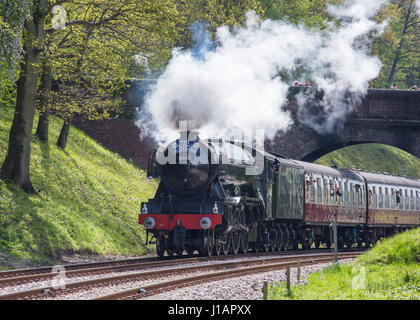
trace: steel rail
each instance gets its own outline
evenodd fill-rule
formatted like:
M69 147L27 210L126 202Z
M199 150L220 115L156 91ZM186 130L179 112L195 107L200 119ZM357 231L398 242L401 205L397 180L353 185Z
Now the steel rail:
M65 271L65 275L70 278L79 276L103 274L113 272L118 272L149 268L176 264L180 262L185 263L207 260L218 260L229 259L237 257L244 257L244 255L224 255L220 256L203 257L195 256L184 256L166 257L160 258L156 257L144 258L134 258L130 259L74 264L63 265L61 270ZM0 272L0 288L13 285L25 283L52 279L61 273L52 266L38 268L22 269L4 271ZM280 255L300 254L308 254L299 250L281 252ZM249 254L246 256L253 257L264 256L274 254L273 252L262 252L255 254ZM316 249L321 253L329 249Z
M282 262L295 259L310 259L306 261L314 261L321 258L331 260L333 256L331 253L326 254L322 253L316 254L299 254L297 258L296 255L285 255L267 258L262 257L253 259L246 260L215 263L210 263L202 265L177 267L175 268L133 273L75 282L65 283L65 289L61 289L53 286L41 287L3 295L0 295L0 300L31 299L41 298L47 296L53 296L71 293L78 290L83 290L113 284L118 284L132 281L156 279L173 275L187 274L192 272L209 271L213 271L224 268L228 268L232 270L236 270L240 267L252 265L266 265L271 263ZM341 253L340 258L354 257L360 253Z
M231 269L188 277L179 279L156 283L138 288L134 288L99 297L92 299L93 300L117 300L122 299L131 300L135 300L160 293L169 291L184 287L195 285L202 283L225 279L238 277L250 274L262 273L283 268L296 266L300 263L301 266L332 261L334 257L330 257L317 257L313 259L294 259L293 261L267 264L245 267L233 270ZM356 256L359 254L349 254L345 255L339 255L339 259L351 258Z

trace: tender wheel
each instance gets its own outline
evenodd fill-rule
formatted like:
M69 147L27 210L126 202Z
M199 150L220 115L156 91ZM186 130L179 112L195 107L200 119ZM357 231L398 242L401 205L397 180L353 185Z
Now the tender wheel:
M283 250L284 244L284 235L283 231L279 228L277 229L276 246L278 251L281 252Z
M270 240L270 248L272 252L275 252L276 251L277 243L277 231L274 229L273 229L270 235L271 235Z
M231 232L231 240L232 246L231 246L233 255L237 255L239 253L241 238L240 232L234 231L235 232Z
M286 251L290 248L291 244L290 233L288 229L286 227L284 234L284 251Z
M243 254L247 254L248 252L249 247L248 234L246 231L243 231L241 234L241 251Z

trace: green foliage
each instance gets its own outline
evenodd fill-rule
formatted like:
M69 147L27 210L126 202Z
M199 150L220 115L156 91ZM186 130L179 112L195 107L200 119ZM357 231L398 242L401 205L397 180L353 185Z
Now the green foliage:
M336 4L341 1L323 0L261 0L260 2L263 4L265 12L265 17L275 20L285 20L297 25L303 24L309 27L324 28L329 19L326 9L328 4Z
M411 264L415 264L420 262L420 227L411 232L401 233L391 238L378 241L374 248L357 259L362 265L376 264L390 264L394 263Z
M26 0L0 0L0 84L2 84L2 79L13 80L17 63L20 58L22 52L21 41L21 30L26 19L29 13L32 1ZM0 85L0 92L2 88Z
M237 1L221 0L212 0L206 1L202 0L180 1L175 0L178 10L183 18L182 23L178 25L180 39L177 43L178 47L188 48L192 47L193 43L192 38L192 34L190 27L194 22L199 21L207 22L209 26L208 31L214 36L217 28L221 26L226 25L231 28L242 25L246 19L246 12L252 10L262 17L264 16L264 11L260 1L254 0L241 0Z
M271 288L270 293L270 299L296 299L347 300L351 299L384 300L420 300L420 294L420 227L378 242L376 246L350 263L342 265L331 265L318 272L311 274L307 279L305 284L292 287L290 295L285 295L284 285ZM360 282L354 280L362 280Z
M373 48L373 54L377 55L381 60L383 67L378 78L372 82L372 87L379 88L384 88L389 87L392 83L396 83L400 89L406 89L415 84L419 85L420 81L420 52L418 49L420 45L420 17L416 12L415 1L409 0L400 0L387 3L377 17L377 21L387 21L387 27L383 35L374 41Z
M404 151L397 148L385 145L371 143L373 144L362 144L346 147L330 153L318 159L315 163L330 166L335 166L342 168L350 168L361 169L369 171L375 171L386 172L390 174L401 175L408 175L420 179L420 160L414 156Z
M143 254L148 251L143 245L145 238L144 232L137 222L140 202L152 197L157 186L155 182L147 179L144 171L137 168L127 161L105 149L78 129L73 128L70 134L66 151L62 150L53 144L49 145L34 139L32 144L31 175L34 184L42 191L37 195L29 195L10 184L0 181L0 252L10 255L19 259L26 259L38 263L47 263L63 253L124 254ZM8 133L13 116L12 109L0 109L0 158L4 158L7 149ZM53 116L50 125L50 134L53 139L58 137L62 121Z

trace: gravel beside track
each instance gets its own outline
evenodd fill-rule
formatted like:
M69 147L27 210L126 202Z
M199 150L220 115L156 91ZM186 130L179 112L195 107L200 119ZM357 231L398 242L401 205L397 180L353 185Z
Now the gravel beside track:
M285 269L258 274L251 275L211 282L175 290L159 294L144 298L144 300L262 300L262 296L263 282L266 281L271 284L280 284L286 281ZM301 280L297 282L297 268L290 268L291 274L290 278L292 285L302 284L306 284L306 278L312 273L321 270L332 263L320 263L301 267ZM339 261L340 264L347 263L354 259L344 259Z
M270 254L263 257L242 256L226 257L222 259L213 260L209 258L203 258L182 262L182 260L177 261L176 265L156 266L138 270L115 272L110 272L102 274L76 274L70 278L67 277L66 282L70 287L63 291L59 291L57 295L51 290L47 289L45 296L40 296L41 288L48 288L52 286L52 281L48 279L33 281L26 283L20 283L0 288L0 295L12 294L27 290L31 290L38 292L37 299L91 299L104 296L134 288L139 288L160 282L164 282L195 275L205 274L210 272L199 269L188 270L188 273L166 272L150 278L136 275L136 278L129 278L130 274L143 274L151 271L156 272L164 270L170 270L174 268L183 269L189 267L196 267L204 265L211 265L215 266L219 264L243 261L249 263L250 260L261 261L258 263L266 264L265 260L271 258L277 259L283 255L282 259L297 258L300 254L281 255L275 254ZM113 277L118 275L119 281L114 280L90 285L89 281L89 287L79 288L80 286L72 288L69 284L70 283ZM267 275L277 275L267 279L267 281L280 280L284 277L284 270L276 271L266 272ZM221 281L222 283L232 281L235 283L235 279L252 279L254 276L258 278L264 277L264 272L256 275L239 277ZM187 295L186 299L214 299L218 298L209 298L206 291L203 296L198 295L194 298L193 296ZM311 265L307 266L302 266L302 279L304 278L306 271L317 265ZM203 283L202 285L189 287L187 288L200 288L207 287L211 288L211 284ZM242 286L234 285L230 291L235 292L235 290L243 291ZM156 299L160 299L160 293L146 298ZM222 268L237 268L240 264L229 266L228 264ZM223 293L220 299L233 299L233 297L223 298L228 293ZM122 275L127 275L128 279L120 279ZM177 292L182 289L169 292ZM182 292L180 296L186 296ZM179 296L173 299L180 299ZM301 255L303 260L305 255ZM214 279L212 283L217 283ZM310 255L315 253L306 253ZM201 291L197 289L196 293ZM240 284L242 280L238 280Z

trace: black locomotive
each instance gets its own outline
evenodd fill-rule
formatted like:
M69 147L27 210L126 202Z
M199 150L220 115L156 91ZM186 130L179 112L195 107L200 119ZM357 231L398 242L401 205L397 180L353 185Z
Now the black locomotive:
M147 243L155 243L158 256L188 253L192 254L197 250L201 255L246 253L250 250L257 251L269 251L295 249L300 246L308 250L313 244L318 248L322 244L331 245L330 221L335 218L338 226L339 248L357 246L370 246L380 238L409 228L418 227L420 220L420 181L414 179L338 169L292 160L234 141L187 139L175 140L165 148L154 149L149 156L148 176L161 179L154 198L142 204L139 222L147 229Z

